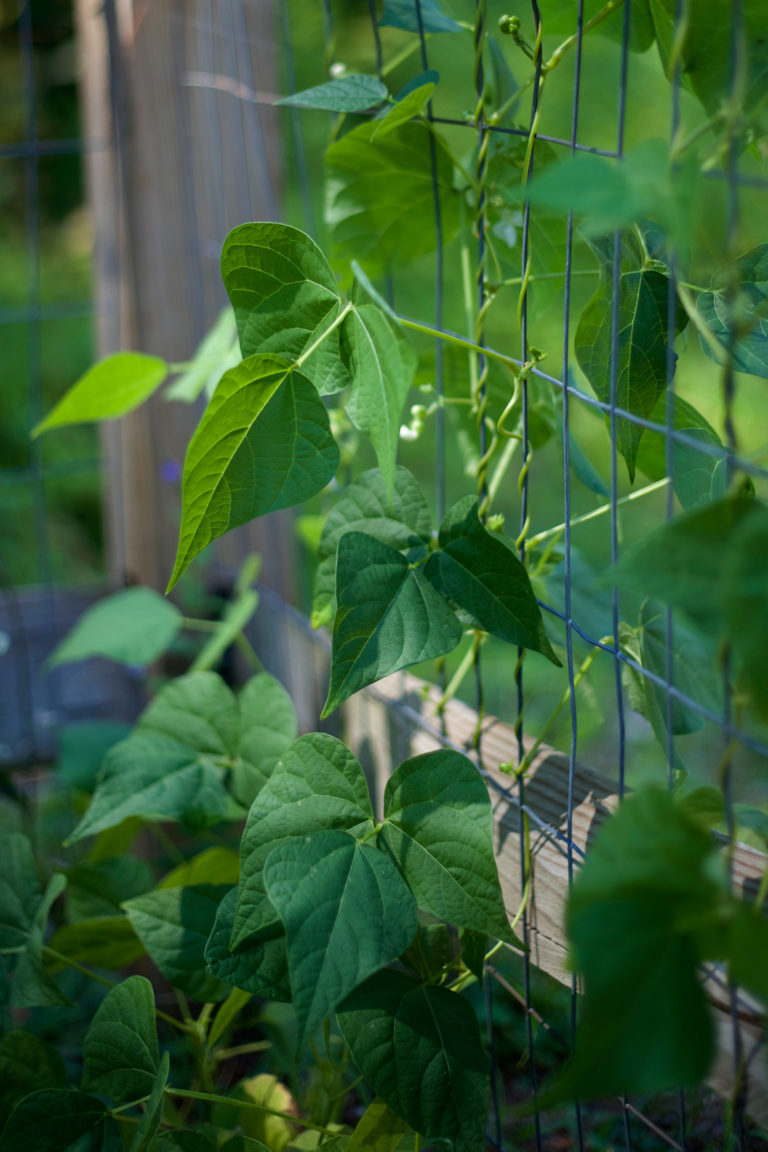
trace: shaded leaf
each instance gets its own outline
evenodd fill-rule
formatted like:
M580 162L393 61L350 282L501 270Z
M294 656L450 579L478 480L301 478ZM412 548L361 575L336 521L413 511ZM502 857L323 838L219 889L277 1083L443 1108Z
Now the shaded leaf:
M144 944L137 937L128 918L123 915L93 917L62 926L56 931L50 941L50 948L63 956L82 964L116 970L127 967L145 954Z
M170 983L195 999L204 1002L224 1000L230 991L224 984L207 973L205 966L205 947L214 925L218 905L227 891L227 886L201 884L182 888L156 890L127 902L124 907L133 927L154 962Z
M322 1020L359 984L398 956L409 944L418 929L417 909L411 893L392 863L374 845L361 843L343 831L321 831L276 847L265 860L264 875L266 890L285 927L293 1002L298 1018L298 1049L302 1050Z
M144 665L152 663L169 648L181 628L182 615L176 606L150 588L136 587L123 590L98 602L84 613L47 660L50 667L99 655L127 664Z
M294 361L333 321L342 307L336 281L323 253L311 238L299 230L284 224L265 222L243 224L228 234L223 247L221 264L223 280L234 309L243 355L271 352ZM335 330L306 361L302 370L322 394L338 391L351 382L339 355L339 333Z
M213 975L228 984L271 1000L290 1001L291 997L285 935L281 924L275 922L256 936L251 936L232 950L230 945L237 903L237 889L233 888L222 900L219 905L212 931L205 948L205 960Z
M516 941L505 912L493 849L493 816L487 788L474 763L453 750L440 750L411 758L400 765L387 782L384 799L385 822L379 834L379 843L389 851L422 909L460 928L471 929L497 939Z
M346 532L339 541L336 576L338 606L334 625L330 690L322 715L327 715L353 693L389 674L429 658L447 654L460 642L462 629L451 608L427 580L419 568L414 567L394 548L360 532Z
M394 472L403 408L414 377L417 359L415 353L385 314L375 304L360 304L343 324L343 348L349 359L353 385L345 406L347 414L357 428L368 436L374 447L389 499L393 496Z
M173 679L163 686L142 714L138 723L138 732L157 734L186 745L197 752L214 756L233 757L237 754L239 738L239 714L236 699L222 678L211 671L195 671Z
M499 536L488 532L479 520L477 498L467 496L449 511L440 526L439 539L440 549L430 556L425 569L426 577L442 596L456 605L463 622L497 636L507 642L537 651L559 666L560 662L547 639L541 614L524 565Z
M80 1092L63 1089L45 1089L28 1095L16 1105L0 1137L0 1152L19 1152L20 1148L39 1152L101 1152L103 1137L103 1124L107 1116L107 1109L101 1101L94 1097Z
M31 431L34 437L54 427L87 422L95 422L119 417L135 409L154 393L164 380L168 372L168 366L164 360L134 352L121 352L110 356L93 366L70 388L47 416Z
M237 800L248 807L273 771L281 755L296 738L298 732L296 715L292 700L280 682L267 673L260 673L249 680L239 695L241 723L239 759L233 770L232 789Z
M57 734L58 744L56 766L57 775L71 787L93 792L104 757L110 748L130 734L130 726L104 721L83 721L65 725Z
M409 1130L409 1125L392 1111L381 1098L375 1097L371 1102L356 1126L347 1146L347 1152L395 1152L403 1137Z
M157 888L181 887L203 883L212 884L237 884L239 872L239 855L235 849L224 847L213 847L203 851L171 871L158 883Z
M241 876L231 944L235 948L248 937L279 921L278 915L266 896L263 878L263 867L269 853L282 842L325 829L353 830L361 826L370 828L373 814L366 781L359 763L348 749L337 739L322 733L314 733L299 738L286 752L252 805L241 841Z
M357 1067L381 1099L427 1141L444 1140L457 1152L482 1152L489 1097L488 1061L481 1044L478 1022L467 1000L443 987L422 987L402 972L386 970L370 978L348 998L338 1016L339 1024Z
M388 98L388 89L377 77L363 74L349 73L341 78L304 90L278 100L277 105L300 107L347 113L364 111L380 104Z
M312 617L313 626L318 627L331 619L335 612L336 563L338 544L341 537L350 530L364 531L368 535L399 550L409 549L411 560L423 556L431 535L431 517L426 500L415 478L405 468L397 466L394 471L392 493L388 496L382 473L378 468L362 473L337 499L326 520L320 542L315 580Z
M62 1089L67 1083L67 1070L63 1059L57 1050L37 1036L20 1029L12 1029L0 1039L0 1132L5 1122L8 1114L16 1102L36 1091L46 1088Z
M170 1057L168 1052L163 1052L150 1095L129 1148L129 1152L148 1152L152 1146L161 1121L164 1098L164 1092L168 1078Z
M720 346L720 356L716 355L709 341L700 333L699 338L702 349L709 358L724 364L731 341L731 331L735 335L732 352L734 369L768 379L768 244L760 244L739 258L732 267L722 270L714 279L715 291L699 294L697 301L697 310ZM731 279L737 284L735 299L731 302L717 284ZM765 67L768 74L768 54Z
M677 334L668 332L670 279L658 272L651 270L623 274L619 280L615 405L642 419L649 418L667 385L668 342ZM612 349L613 341L612 323L613 308L609 283L603 282L581 316L575 338L575 350L578 361L598 398L606 404L611 404ZM636 456L644 428L621 415L617 420L618 447L626 461L630 479L634 479ZM687 320L679 308L676 312L676 331L681 330Z
M332 144L326 153L326 220L330 230L334 260L345 263L354 258L372 275L383 272L389 264L405 265L434 250L437 243L434 215L434 195L428 129L420 124L410 122L373 141L378 122L374 121L357 127ZM458 195L453 191L453 161L439 138L434 136L444 244L458 232L460 220Z
M414 0L386 0L378 24L418 33L420 30L426 33L458 32L462 30L461 26L443 13L437 0L419 0L421 24Z
M25 948L34 920L34 915L41 898L41 890L35 860L29 840L21 833L9 833L0 838L3 866L0 872L0 953L19 951Z
M184 471L181 524L178 551L169 590L189 564L212 540L256 517L302 502L321 490L333 476L339 464L339 451L331 434L327 411L311 382L278 356L252 355L224 375L188 447Z
M154 993L148 979L134 974L109 991L96 1012L85 1038L83 1050L83 1089L110 1097L120 1103L144 1097L151 1092L159 1066L160 1057L156 1030Z

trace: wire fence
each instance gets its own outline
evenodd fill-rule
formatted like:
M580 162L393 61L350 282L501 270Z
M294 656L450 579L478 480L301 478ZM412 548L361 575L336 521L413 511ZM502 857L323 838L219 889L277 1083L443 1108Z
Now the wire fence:
M676 421L675 314L680 275L673 260L669 270L664 417L643 416L619 404L621 232L610 234L607 262L611 304L610 393L604 400L581 384L573 345L577 310L582 301L578 222L572 213L563 222L561 267L540 275L560 278L562 311L543 320L531 267L547 216L527 199L505 205L497 175L510 163L526 184L555 155L589 155L622 162L643 137L645 109L674 145L691 114L680 55L670 63L668 97L657 96L662 71L631 51L636 5L617 2L618 41L594 48L591 26L597 7L571 4L566 64L553 68L551 51L566 40L547 35L548 3L520 9L511 35L499 35L500 4L447 2L443 10L458 22L456 35L433 32L436 6L426 0L378 5L372 0L334 4L278 3L271 10L279 64L265 86L253 9L247 0L196 0L171 5L173 57L168 63L174 113L181 137L183 243L196 276L190 298L198 337L225 301L218 279L218 257L227 229L253 216L288 219L323 242L322 155L335 119L326 112L287 107L280 120L283 178L271 157L274 101L348 69L405 81L407 71L440 70L442 82L425 111L431 127L448 134L477 192L465 226L473 251L445 235L444 199L435 134L424 137L435 235L434 253L418 262L416 274L391 266L380 285L397 312L454 340L421 338L421 382L434 383L435 427L422 438L417 462L441 520L453 492L464 495L466 466L477 475L479 496L486 501L494 482L488 463L497 446L490 414L506 407L509 378L493 374L509 329L518 340L519 417L516 469L494 495L509 524L518 516L517 546L521 560L537 555L557 522L558 578L539 585L541 609L558 625L566 678L552 687L530 662L500 657L492 645L475 653L473 703L480 717L489 709L514 726L518 764L527 756L523 732L535 737L554 700L566 703L549 736L567 755L568 812L563 833L529 803L522 773L503 794L533 825L562 846L571 880L583 854L572 829L580 757L607 769L619 796L648 774L650 734L629 707L628 676L639 677L661 695L664 773L671 787L681 764L674 710L682 708L705 724L690 753L723 779L731 831L739 787L755 787L768 757L766 727L744 720L727 673L718 698L702 700L675 679L676 616L664 611L662 663L650 668L621 643L621 593L583 582L583 556L574 534L589 530L598 565L616 564L625 550L623 511L633 497L622 476L619 429L628 425L663 437L664 479L648 486L645 525L676 515L673 480L681 447L723 461L728 476L739 471L764 492L768 474L753 448L745 404L758 402L727 361L719 398L723 445L707 442ZM537 975L527 954L513 972L492 963L484 989L488 1044L496 1065L487 1140L490 1148L700 1148L722 1146L729 1128L722 1102L699 1092L649 1101L627 1100L520 1119L513 1106L537 1091L541 1070L568 1052L575 1031L579 997L575 979L565 1000ZM44 323L89 323L93 305L80 298L46 299L41 283L40 167L50 156L79 155L106 142L79 138L39 138L33 4L21 0L15 25L24 129L20 139L0 143L0 161L23 169L26 286L23 300L0 300L0 325L28 342L25 380L29 427L40 419L45 403L40 355ZM37 582L46 588L44 630L59 637L66 621L56 615L57 571L50 531L52 477L95 474L97 446L89 440L76 460L48 460L35 445L22 465L2 468L0 486L26 495L34 524L34 565L3 577L4 584ZM730 251L759 227L768 189L759 160L729 141L720 163L697 177L712 192L713 225ZM467 352L461 342L482 346L471 383L475 441L456 457L449 401L466 382ZM593 412L607 422L610 434L609 465L586 499L580 440ZM557 430L546 448L536 448L542 385L555 397ZM739 992L722 985L732 1007L734 1076L759 1050L742 1051ZM446 732L403 699L393 710L450 746ZM9 654L26 649L13 591L7 587ZM732 76L735 91L743 14L740 0L732 0ZM38 702L16 705L19 716L57 705L37 700L38 684L31 666L17 676ZM501 231L511 240L504 262L518 261L517 274L500 285L496 251ZM528 1086L522 1090L508 1047L504 1031L513 1031L527 1066ZM682 44L689 5L674 4L672 42ZM462 261L470 262L473 328L467 331ZM595 658L599 708L579 669ZM525 122L500 122L493 109L506 99ZM521 890L529 883L530 853L520 837ZM764 1146L737 1124L732 1135L737 1147ZM520 66L529 75L523 86L503 92ZM548 362L535 353L541 330L550 352ZM115 0L105 0L106 22L117 23ZM467 750L484 768L482 739ZM6 758L26 759L20 736ZM524 905L520 925L524 941L530 929ZM399 28L381 21L399 12Z

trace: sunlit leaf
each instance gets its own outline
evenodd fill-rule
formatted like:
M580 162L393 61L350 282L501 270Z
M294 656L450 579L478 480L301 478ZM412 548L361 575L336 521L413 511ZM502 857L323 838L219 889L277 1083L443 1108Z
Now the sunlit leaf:
M66 425L117 418L135 409L157 390L168 373L168 366L164 360L134 352L120 352L106 358L89 369L68 391L43 421L33 429L32 435L36 436L49 429Z

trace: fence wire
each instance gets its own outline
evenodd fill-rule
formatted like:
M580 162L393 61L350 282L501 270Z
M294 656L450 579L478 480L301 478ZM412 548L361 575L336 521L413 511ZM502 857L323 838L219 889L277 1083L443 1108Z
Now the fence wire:
M663 674L645 667L619 646L620 602L616 588L610 594L611 639L598 634L575 593L577 557L573 527L607 514L610 562L618 562L622 552L621 509L629 498L622 490L617 431L619 420L664 436L666 469L663 516L672 518L676 446L716 457L719 450L675 427L675 349L668 340L666 418L663 423L628 412L618 404L620 232L613 235L610 396L607 402L580 387L573 368L576 221L568 216L563 251L562 371L548 371L531 358L532 323L527 285L534 209L525 201L520 221L521 442L517 502L520 558L540 541L532 525L543 485L529 451L532 380L552 387L561 398L562 474L548 482L562 488L563 595L560 605L541 599L542 610L562 625L568 691L568 726L562 740L568 758L568 808L565 834L528 803L523 774L502 793L525 821L563 848L571 881L583 855L572 828L579 754L593 750L578 685L580 651L603 653L611 665L610 750L619 796L627 789L631 722L624 688L627 669L663 692L668 737L664 755L668 781L673 783L676 761L672 711L681 705L718 729L722 743L728 827L735 830L733 772L736 747L765 767L768 751L764 731L745 728L732 701L732 685L726 675L721 711L699 701L674 682L675 618L665 613L666 661ZM279 0L272 9L279 40L281 92L263 91L249 19L254 0L168 0L178 29L171 71L188 182L182 211L187 246L200 274L193 293L200 336L223 300L216 261L226 232L247 217L287 218L320 239L323 233L317 188L322 179L320 137L330 127L328 113L285 108L282 121L290 184L275 179L261 113L278 98L327 79L347 23L367 21L367 69L382 77L391 63L376 0L315 3ZM486 182L494 163L490 147L495 140L527 142L531 135L561 155L590 154L620 161L626 153L633 5L622 0L623 22L616 77L604 77L605 101L615 103L614 144L583 138L585 0L577 4L570 103L564 135L539 130L544 59L542 13L536 0L520 16L533 33L530 117L527 126L497 124L486 116L488 38L495 34L496 8L485 0L446 1L445 8L472 27L463 43L468 95L475 101L463 117L438 115L431 101L425 112L431 125L464 135L479 189L474 218L476 327L470 338L485 350L477 359L473 395L478 413L475 457L482 462L489 449L486 413L488 372L495 359L509 358L490 338ZM484 989L488 1047L495 1064L487 1147L501 1150L617 1147L694 1149L708 1146L689 1113L703 1113L711 1130L729 1131L720 1103L680 1092L673 1104L622 1099L609 1114L576 1105L570 1116L516 1118L509 1096L509 1068L499 1052L508 1005L522 1015L529 1098L538 1088L540 1035L565 1055L573 1043L579 1000L575 979L564 1016L555 1023L537 1005L538 994L550 1002L526 953L517 983L493 960ZM0 142L0 165L21 165L26 277L23 299L0 299L0 333L21 330L29 347L25 380L29 428L41 418L45 405L40 357L42 324L88 320L94 315L91 301L60 294L50 301L41 288L40 167L48 157L79 155L106 144L78 136L40 139L36 111L39 101L33 0L19 0L17 17L4 29L4 41L17 47L24 130ZM75 460L47 459L36 443L23 464L0 463L0 489L26 492L35 527L33 566L2 573L11 656L28 653L31 644L13 585L42 584L40 628L57 638L66 622L56 610L59 577L50 532L50 480L96 473L99 451L91 439ZM607 505L578 514L572 486L574 426L586 409L609 421L611 445ZM428 135L436 239L430 301L415 318L460 341L468 337L452 328L449 294L454 269L447 265L435 139ZM453 463L448 457L445 397L452 367L442 339L435 339L430 369L438 402L432 469L435 505L440 520L447 505ZM14 707L27 726L7 748L5 758L17 763L41 753L34 732L41 711L62 711L56 699L40 700L41 686L32 666L15 669L20 692ZM740 169L740 155L731 139L724 171L709 171L700 178L723 190L728 247L738 231L740 191L768 192L768 180ZM515 724L520 761L525 755L523 735L536 704L521 650L493 699L506 695L505 717ZM758 461L740 454L736 434L737 380L731 368L723 391L727 464L764 484L768 474ZM427 0L412 0L418 61L423 72L434 66L434 38L426 29ZM493 672L479 646L474 660L476 710L483 715ZM680 130L683 83L679 58L673 70L668 136L674 143ZM722 986L731 1003L737 1081L743 1059L738 990ZM450 747L450 739L404 701L394 709ZM395 269L386 279L385 292L398 311L401 289ZM745 1118L735 1109L734 1146L747 1148ZM677 269L672 265L669 289L669 329L673 334ZM521 835L521 891L529 884L530 860ZM307 21L322 39L322 52L307 53ZM732 0L734 47L743 19L740 0ZM483 770L481 728L470 752ZM535 150L524 152L527 179L534 175ZM478 496L486 499L489 479L481 466ZM687 5L676 0L676 28L681 28ZM115 23L115 1L105 0L105 18ZM521 931L528 939L527 909L522 908ZM97 556L88 574L98 576L103 569Z

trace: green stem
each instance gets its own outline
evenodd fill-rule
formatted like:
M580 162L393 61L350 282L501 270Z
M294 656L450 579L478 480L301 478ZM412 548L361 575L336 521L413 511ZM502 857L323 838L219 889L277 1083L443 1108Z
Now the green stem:
M484 634L476 630L473 636L472 642L438 702L436 709L438 715L442 713L448 703L455 695L466 676L472 667L479 647L484 639Z
M669 477L663 479L646 486L619 499L612 504L608 503L581 515L573 518L569 522L571 527L584 523L607 513L613 508L626 504L667 486L670 482ZM528 547L534 547L553 536L560 536L565 530L568 525L564 522L554 527L538 533L528 539Z
M282 1119L290 1123L304 1127L328 1136L337 1136L339 1132L335 1132L311 1121L295 1116L290 1113L248 1100L235 1099L213 1093L174 1088L166 1086L164 1090L166 1095L216 1104L222 1104L238 1110L251 1109Z
M508 469L521 442L519 438L509 438L506 443L492 477L489 483L488 493L489 501L489 505L493 504L503 479Z
M72 968L88 978L110 989L116 988L117 983L99 975L77 961L60 953L46 945L43 945L42 951L56 961ZM183 1032L188 1032L188 1027L182 1022L161 1010L156 1009L156 1016Z
M232 1047L217 1049L215 1053L215 1060L222 1061L239 1056L267 1050L271 1047L270 1041L255 1041Z
M181 622L182 628L190 631L215 632L220 628L220 622L196 618L182 617Z
M113 1117L131 1108L136 1107L147 1102L150 1098L149 1094L144 1096L144 1097L131 1101L115 1108L111 1109L111 1114Z
M348 301L325 331L321 333L313 343L301 353L294 363L294 368L300 368L313 353L344 320L349 313L354 310L354 305Z
M520 364L513 358L488 347L483 347L472 341L448 332L440 330L430 326L406 319L400 316L399 321L405 327L431 337L443 340L448 343L474 353L479 354L503 364L514 372L518 372Z
M244 633L240 633L236 638L235 643L248 663L255 672L260 672L264 670L263 664L252 645Z
M179 374L188 371L193 365L195 361L186 361L184 362L179 362L169 363L167 366L169 374Z

